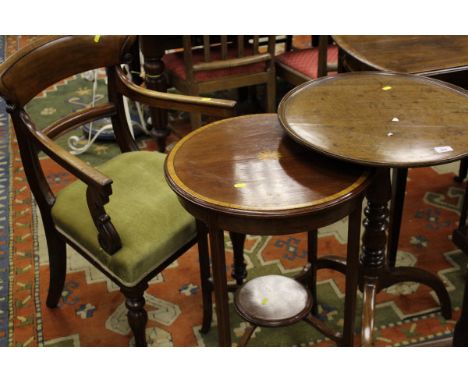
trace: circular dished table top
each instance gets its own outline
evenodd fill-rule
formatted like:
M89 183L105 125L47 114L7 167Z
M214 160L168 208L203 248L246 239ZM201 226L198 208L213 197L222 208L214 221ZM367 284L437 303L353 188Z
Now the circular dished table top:
M358 72L323 78L305 83L293 89L284 97L279 106L278 113L280 121L289 135L297 141L314 150L336 158L370 166L397 167L409 167L428 166L455 161L468 155L468 93L462 89L437 80L406 74L367 72Z
M369 174L367 168L327 158L303 147L289 138L280 125L276 114L256 114L227 119L212 123L193 132L178 142L168 155L166 162L166 177L171 187L181 198L205 209L246 217L253 216L282 217L306 214L345 202L360 194L368 185Z

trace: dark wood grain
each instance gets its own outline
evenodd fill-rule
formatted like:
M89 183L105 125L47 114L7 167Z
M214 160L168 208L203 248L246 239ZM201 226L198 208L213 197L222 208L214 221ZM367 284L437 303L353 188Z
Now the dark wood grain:
M462 89L429 78L397 74L368 72L343 74L333 78L321 79L298 86L284 97L279 107L279 116L282 123L293 138L319 152L338 158L372 166L405 167L428 166L455 161L468 155L468 94ZM449 146L451 151L438 153L435 148Z
M416 74L435 75L447 71L463 71L468 69L468 36L404 36L353 35L355 36L333 36L334 40L346 53L357 61L363 64L363 69L370 69L382 71L390 71Z
M230 119L228 123L220 121L198 130L183 139L170 153L167 162L169 175L180 191L195 201L223 211L242 211L243 215L281 214L311 211L329 206L348 198L365 183L367 176L363 168L333 161L324 161L322 157L303 149L287 137L279 124L276 114L267 114L260 118L257 114ZM337 166L343 171L335 176ZM298 157L297 150L301 153Z

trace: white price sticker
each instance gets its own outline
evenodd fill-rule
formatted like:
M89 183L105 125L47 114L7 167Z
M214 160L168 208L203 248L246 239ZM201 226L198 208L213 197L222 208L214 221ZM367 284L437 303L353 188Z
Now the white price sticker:
M434 150L438 153L442 153L449 152L453 151L453 148L450 146L440 146L438 147L434 147Z

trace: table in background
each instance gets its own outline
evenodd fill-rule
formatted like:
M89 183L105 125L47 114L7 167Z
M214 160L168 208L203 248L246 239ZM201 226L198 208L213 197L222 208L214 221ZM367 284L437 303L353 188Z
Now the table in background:
M168 50L182 47L182 36L162 35L143 35L139 37L140 49L144 58L145 84L148 89L166 92L168 87L168 82L164 73L165 67L162 59L167 49ZM168 125L168 118L167 111L151 107L150 112L152 123L152 134L155 138L158 144L158 148L160 152L165 152L166 146L166 139L170 132Z
M340 59L343 71L360 71L373 70L395 72L422 75L439 79L460 86L468 85L468 78L464 72L468 70L468 36L332 36L340 49Z
M361 285L364 294L363 321L363 344L371 343L376 292L399 282L414 281L430 286L436 292L445 318L451 317L451 305L449 296L441 280L428 272L412 267L389 267L385 260L387 220L389 213L387 205L391 195L390 168L402 168L431 166L458 160L468 155L468 93L451 85L423 77L379 72L365 72L343 74L306 83L295 88L282 99L278 113L283 126L294 139L316 151L345 161L377 167L376 179L367 192L368 203L365 213L362 260Z

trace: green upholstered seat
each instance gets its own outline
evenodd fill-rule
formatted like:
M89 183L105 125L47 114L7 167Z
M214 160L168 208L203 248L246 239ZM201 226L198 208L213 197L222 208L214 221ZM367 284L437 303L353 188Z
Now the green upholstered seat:
M196 235L195 221L181 206L175 194L166 183L163 166L166 155L156 152L141 151L121 154L97 168L113 180L112 188L113 192L105 209L121 238L122 248L113 255L108 254L98 245L97 232L90 215L86 200L86 185L80 181L76 181L58 193L56 202L52 209L52 216L57 227L90 253L94 259L113 274L126 286L134 286Z

